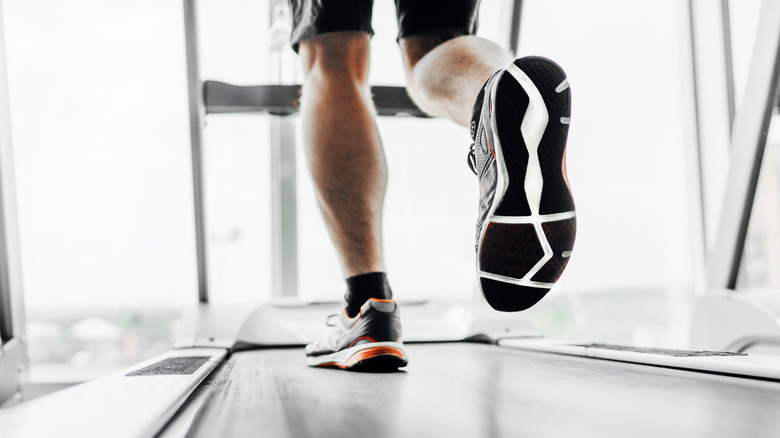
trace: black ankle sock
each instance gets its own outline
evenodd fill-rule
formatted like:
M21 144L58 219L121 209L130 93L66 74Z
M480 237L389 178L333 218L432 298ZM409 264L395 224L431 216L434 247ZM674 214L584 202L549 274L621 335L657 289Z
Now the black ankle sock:
M348 316L353 317L359 313L361 307L369 298L388 299L392 299L392 293L385 272L371 272L350 277L346 279L348 289L345 298L346 304L345 308Z

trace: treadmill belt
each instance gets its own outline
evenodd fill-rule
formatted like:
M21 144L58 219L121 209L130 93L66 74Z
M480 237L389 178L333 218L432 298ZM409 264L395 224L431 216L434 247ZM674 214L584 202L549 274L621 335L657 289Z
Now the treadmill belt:
M411 364L400 372L371 374L307 367L301 348L258 350L236 353L204 383L185 409L197 409L187 437L246 437L250 436L297 437L385 437L432 436L483 437L550 436L693 437L776 436L780 426L780 383L527 351L482 344L444 343L406 345Z

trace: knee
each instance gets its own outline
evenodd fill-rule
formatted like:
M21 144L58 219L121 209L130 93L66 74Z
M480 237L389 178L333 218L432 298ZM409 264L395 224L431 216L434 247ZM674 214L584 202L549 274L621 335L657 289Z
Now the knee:
M349 81L359 85L367 84L369 64L369 35L361 32L335 32L320 35L310 38L301 42L299 51L303 64L304 75L307 81L324 79L328 82L336 81L340 82Z

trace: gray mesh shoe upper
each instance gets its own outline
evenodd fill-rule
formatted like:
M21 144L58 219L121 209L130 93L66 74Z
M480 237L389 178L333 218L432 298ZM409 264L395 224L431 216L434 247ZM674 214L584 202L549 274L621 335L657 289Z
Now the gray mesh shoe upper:
M469 164L472 170L477 176L479 180L480 195L478 219L476 229L476 238L478 242L495 196L498 177L495 156L492 146L493 142L493 129L486 129L486 124L492 123L492 108L491 93L504 70L494 73L487 82L478 96L474 106L473 115L471 123L471 133L473 141L472 148L469 154Z

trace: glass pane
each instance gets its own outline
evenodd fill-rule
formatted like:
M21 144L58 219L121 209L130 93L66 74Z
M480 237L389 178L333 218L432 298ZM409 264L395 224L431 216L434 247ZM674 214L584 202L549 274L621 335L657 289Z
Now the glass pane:
M757 30L762 0L730 0L729 4L733 65L735 88L735 101L738 111L744 96Z
M183 303L193 301L196 291L188 135L181 4L176 2L98 2L84 0L69 2L46 1L34 2L14 1L4 2L24 282L33 379L48 367L51 378L79 379L110 371L167 350ZM65 364L70 377L62 377L57 364Z
M208 117L204 141L204 153L209 255L210 296L213 303L236 302L257 303L271 297L271 225L270 117L255 115L214 115ZM198 1L199 35L201 58L201 78L242 85L250 85L268 83L274 66L269 65L269 6L267 1L239 0L230 2L210 1Z
M269 135L269 117L254 115L218 115L209 117L204 137L207 211L209 250L210 297L212 303L235 302L258 302L270 298L271 274L271 235L270 214L271 198L270 187L271 181Z
M780 125L777 121L776 109L768 134L766 147L761 167L738 277L737 285L739 289L773 287L780 287ZM744 101L744 95L754 48L761 4L760 0L730 1L733 55L734 62L736 106L738 112Z
M764 158L761 167L757 189L748 229L738 281L738 288L780 287L780 124L775 117L770 128Z
M165 350L170 344L181 306L196 296L188 129L181 8L180 2L28 2L12 0L5 3L24 271L29 318L30 352L34 364L71 363L71 370L114 369ZM608 341L646 344L675 343L668 304L690 291L688 219L689 200L685 198L684 108L679 49L678 2L550 1L526 0L521 33L521 55L540 54L556 59L568 72L575 100L567 161L578 207L578 240L573 261L550 299L531 314L543 331ZM478 189L464 161L470 141L466 129L445 120L380 119L390 172L385 214L386 259L393 286L401 299L475 297L473 239ZM262 301L270 295L270 247L268 118L260 116L211 117L206 133L208 215L212 288L215 301ZM248 0L226 2L200 1L202 77L243 84L267 82L267 2ZM302 298L340 299L344 288L341 271L315 203L302 149L298 150L300 289ZM399 86L405 82L397 46L393 2L376 2L371 83ZM483 2L482 36L496 37L500 2ZM444 223L419 219L442 215Z

